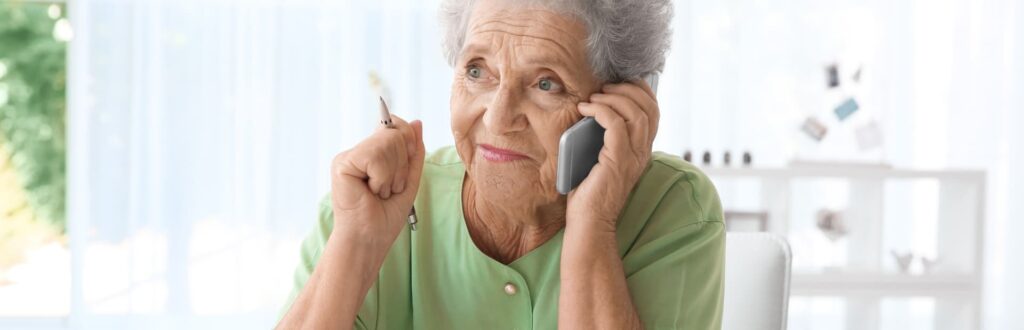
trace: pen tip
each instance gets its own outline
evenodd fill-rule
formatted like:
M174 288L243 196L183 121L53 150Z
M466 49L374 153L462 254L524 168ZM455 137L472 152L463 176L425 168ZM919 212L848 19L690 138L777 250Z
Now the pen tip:
M382 96L379 96L379 101L381 110L384 111L388 111L388 106Z
M385 102L382 96L379 96L380 104L379 108L381 120L381 124L385 127L392 128L391 117L389 111Z

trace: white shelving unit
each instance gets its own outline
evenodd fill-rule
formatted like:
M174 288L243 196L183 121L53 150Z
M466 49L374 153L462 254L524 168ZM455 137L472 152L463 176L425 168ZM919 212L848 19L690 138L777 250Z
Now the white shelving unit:
M783 168L710 167L704 169L716 184L727 212L767 214L767 231L783 235L789 239L794 253L792 287L793 297L839 297L845 301L842 322L834 328L857 329L899 328L884 321L881 305L884 300L923 297L935 301L930 312L934 329L979 329L980 325L983 260L982 256L985 200L985 172L969 170L918 170L856 165L831 164L817 166L805 165ZM829 240L814 227L816 219L807 211L822 208L840 209L847 232L836 240ZM923 248L913 252L938 260L929 270L920 265L903 272L889 253L909 246Z

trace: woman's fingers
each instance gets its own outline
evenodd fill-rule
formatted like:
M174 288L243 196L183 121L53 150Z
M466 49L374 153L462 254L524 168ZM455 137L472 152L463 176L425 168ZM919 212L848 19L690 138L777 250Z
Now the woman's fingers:
M362 158L355 160L366 173L368 188L382 199L391 197L392 185L397 173L397 169L401 167L401 162L406 161L401 155L404 151L404 143L400 133L394 130L381 130L373 134L370 139L366 141L367 145L352 156Z
M406 181L404 189L396 195L400 196L400 201L410 203L415 199L421 179L425 156L425 147L423 141L423 129L422 122L415 120L409 124L414 133L413 146L414 144L414 150L409 160L408 169L406 173Z
M346 166L344 171L346 175L358 177L365 181L369 191L383 199L389 199L393 195L405 192L410 174L410 164L416 156L417 144L422 144L413 126L396 116L392 116L392 121L396 127L392 129L378 129L372 135L346 154L347 162L352 166Z
M630 141L628 128L623 117L606 105L597 103L591 103L583 102L578 104L578 108L581 114L593 117L605 129L604 142L604 147L608 149L615 157L616 162L624 156L634 154L633 148Z
M637 81L632 83L610 84L602 86L602 92L606 94L619 95L628 99L633 102L643 111L646 116L648 127L648 137L649 143L653 141L656 135L660 118L660 110L653 92L645 81Z
M391 189L392 193L400 193L405 190L408 177L410 161L415 152L416 146L415 146L417 138L413 127L404 120L396 115L392 115L392 120L396 129L402 133L403 146L402 151L399 156L399 159L404 160L399 162L396 171L396 177L392 182Z
M416 137L413 127L402 118L396 115L391 115L393 124L394 124L395 128L399 130L404 138L405 145L408 155L412 155L415 151L416 147L415 145Z
M635 86L640 89L649 96L652 100L656 98L656 94L652 87L647 82L645 79L635 79L637 80L632 80L627 83L626 84ZM620 84L615 84L618 85Z
M649 121L647 115L634 100L622 95L614 94L593 94L590 98L593 103L607 106L616 112L624 119L629 130L630 141L633 148L638 151L644 150L650 145L651 137L649 134Z
M425 154L422 138L422 124L417 121L408 123L396 116L392 116L393 128L378 129L354 147L337 155L332 164L331 198L336 230L351 230L359 235L378 235L374 240L392 242L404 226L405 219L416 196L421 176Z
M656 132L660 114L653 92L642 81L602 86L602 92L590 95L590 102L579 103L578 108L581 114L595 118L601 126L605 128L604 145L599 162L607 164L621 174L631 176L640 172L649 159L652 145Z

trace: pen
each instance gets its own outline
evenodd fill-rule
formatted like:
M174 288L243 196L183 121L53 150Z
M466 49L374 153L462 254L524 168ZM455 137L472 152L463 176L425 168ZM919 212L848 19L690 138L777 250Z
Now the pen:
M380 96L380 114L381 118L380 122L382 126L388 129L396 129L391 119L391 116L387 106L382 96ZM413 206L408 216L408 223L412 231L416 231L416 225L418 221L415 211L415 207Z

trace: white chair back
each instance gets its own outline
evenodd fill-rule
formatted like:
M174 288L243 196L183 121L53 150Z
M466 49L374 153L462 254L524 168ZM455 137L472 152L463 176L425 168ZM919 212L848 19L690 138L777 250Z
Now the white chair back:
M784 238L778 235L766 233L736 233L727 233L726 242L723 324L723 330L748 330L752 329L779 330L786 328L789 294L791 263L791 251L789 245Z

